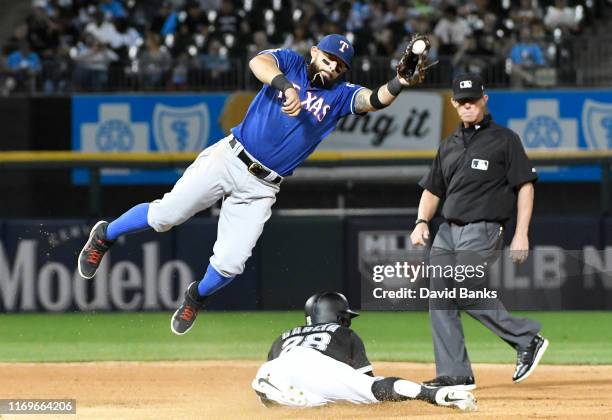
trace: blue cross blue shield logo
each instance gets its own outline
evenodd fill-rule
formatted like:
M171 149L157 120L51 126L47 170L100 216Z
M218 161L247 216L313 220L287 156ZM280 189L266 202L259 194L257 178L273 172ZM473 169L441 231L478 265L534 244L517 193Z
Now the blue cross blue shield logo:
M159 151L177 152L199 151L206 147L208 140L210 128L210 119L208 107L204 102L196 105L188 107L176 107L160 104L155 106L153 118L153 122L155 141Z
M612 148L612 103L599 102L587 99L584 104L582 114L582 126L585 139L590 149L601 149Z

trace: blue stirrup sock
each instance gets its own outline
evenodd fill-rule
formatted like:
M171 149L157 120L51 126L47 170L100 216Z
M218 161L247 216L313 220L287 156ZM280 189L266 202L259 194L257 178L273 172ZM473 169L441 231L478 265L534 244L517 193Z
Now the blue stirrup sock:
M215 270L210 263L203 278L198 285L198 291L201 296L207 296L211 295L231 282L235 277L225 277Z
M120 216L120 217L113 221L108 225L106 235L108 240L114 241L120 236L126 234L142 231L151 228L147 220L147 216L149 208L149 203L142 203L133 207Z

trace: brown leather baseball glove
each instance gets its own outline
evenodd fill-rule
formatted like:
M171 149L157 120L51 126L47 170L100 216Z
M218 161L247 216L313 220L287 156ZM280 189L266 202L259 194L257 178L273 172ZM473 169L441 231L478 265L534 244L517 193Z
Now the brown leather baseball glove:
M427 36L416 34L411 38L396 68L398 75L408 81L410 86L418 84L424 80L426 71L428 69L437 63L437 61L428 65L427 58L431 45L431 44ZM412 50L417 41L423 41L425 44L425 48L417 54Z

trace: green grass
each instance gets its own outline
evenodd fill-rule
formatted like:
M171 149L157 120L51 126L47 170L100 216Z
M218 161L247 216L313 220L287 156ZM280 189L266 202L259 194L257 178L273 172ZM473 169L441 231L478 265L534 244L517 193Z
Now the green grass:
M169 332L170 313L50 314L0 314L0 362L34 361L159 360L243 359L260 360L264 358L273 339L282 331L303 322L301 312L208 312L201 315L195 327L186 336L178 337ZM552 341L543 362L553 364L612 364L612 312L566 312L530 312L522 314L539 320L543 325L543 334ZM433 362L433 353L427 313L415 312L365 313L354 321L354 329L362 336L371 360ZM514 351L484 327L467 316L462 316L469 353L473 362L513 362L515 357Z

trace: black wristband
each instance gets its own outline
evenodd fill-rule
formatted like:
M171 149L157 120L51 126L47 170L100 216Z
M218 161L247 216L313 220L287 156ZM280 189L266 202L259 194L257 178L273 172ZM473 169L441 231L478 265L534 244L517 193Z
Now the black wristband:
M384 104L379 100L378 96L378 92L380 88L376 88L371 94L370 98L369 98L371 106L378 110L382 109L389 105Z
M428 225L429 222L427 220L423 219L417 219L415 222L415 228L418 224L423 223L424 223Z
M387 89L389 93L393 96L398 96L401 92L403 90L403 86L400 81L398 77L395 77L387 83Z
M270 85L284 93L288 88L292 88L293 86L291 82L286 78L284 74L281 73L274 77L271 82Z

